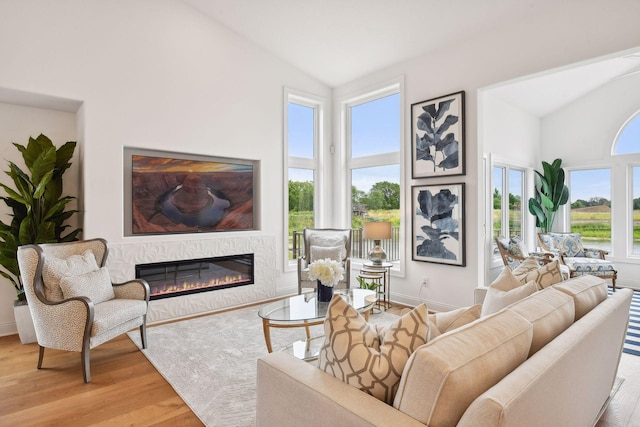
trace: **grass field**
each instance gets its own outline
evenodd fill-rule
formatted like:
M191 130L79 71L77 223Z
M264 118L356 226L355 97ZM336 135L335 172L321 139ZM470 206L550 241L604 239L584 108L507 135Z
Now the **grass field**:
M588 212L572 210L571 215L571 231L581 233L585 240L611 240L611 212ZM633 216L634 226L634 241L640 242L640 210L634 210ZM520 226L520 216L519 212L510 212L510 230L519 230ZM500 227L500 211L495 210L493 214L494 220L494 233L497 237L502 234Z

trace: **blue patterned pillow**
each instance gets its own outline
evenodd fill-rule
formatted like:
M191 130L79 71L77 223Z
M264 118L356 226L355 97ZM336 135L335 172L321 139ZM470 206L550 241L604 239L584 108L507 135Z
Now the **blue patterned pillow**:
M580 233L548 233L552 238L554 242L554 246L559 250L562 251L565 256L572 257L583 257L585 256Z

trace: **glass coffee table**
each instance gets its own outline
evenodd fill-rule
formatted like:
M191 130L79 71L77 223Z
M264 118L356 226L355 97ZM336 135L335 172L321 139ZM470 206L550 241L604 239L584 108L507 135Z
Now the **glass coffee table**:
M312 351L311 347L313 343L318 343L320 337L310 338L309 326L319 325L324 322L329 304L328 302L317 302L315 289L305 289L302 294L282 299L266 305L259 310L258 314L262 319L264 336L268 352L272 352L270 328L284 328L305 327L306 340L299 341L288 347L296 357L306 360L310 360L316 357L316 352ZM364 289L343 289L335 291L368 320L369 315L376 302L376 292Z

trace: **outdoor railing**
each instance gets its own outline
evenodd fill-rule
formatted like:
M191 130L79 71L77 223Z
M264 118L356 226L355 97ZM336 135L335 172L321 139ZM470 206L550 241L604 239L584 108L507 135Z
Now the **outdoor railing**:
M363 228L352 229L351 258L362 259L366 259L369 253L374 246L373 240L363 238ZM381 240L381 246L387 255L387 261L396 261L400 259L400 244L399 242L400 230L398 226L392 226L392 238ZM303 231L294 231L292 233L292 248L291 250L292 260L304 255L304 250Z

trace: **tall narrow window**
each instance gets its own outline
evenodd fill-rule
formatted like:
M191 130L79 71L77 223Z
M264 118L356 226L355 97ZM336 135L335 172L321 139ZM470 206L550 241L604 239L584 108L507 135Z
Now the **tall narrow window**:
M363 239L360 230L365 222L372 221L392 222L392 238L382 242L388 261L396 261L400 259L400 229L401 225L400 202L401 188L400 149L401 127L401 107L399 85L394 86L372 94L363 96L345 105L348 119L347 130L349 153L347 161L350 174L351 192L351 225L354 230L355 247L363 248L361 253L356 255L366 257L368 242Z
M581 233L584 246L611 251L611 169L585 169L583 170L573 170L569 172L570 210L570 231L576 233Z
M285 228L287 232L288 248L287 260L295 260L300 254L301 233L305 227L314 227L317 220L314 207L318 189L319 155L319 148L321 133L321 101L298 95L288 92L286 108L286 140L287 154L286 161L287 165L286 196L288 214L286 220Z
M493 171L492 213L493 238L508 237L518 236L524 238L522 234L523 226L523 203L522 203L524 191L524 170L505 166L494 166ZM499 260L500 256L499 252L495 246L495 239L492 243L494 260Z
M632 174L632 196L631 211L632 221L632 255L640 255L640 166L634 166L631 168Z

